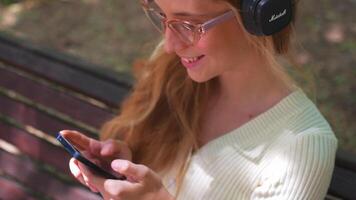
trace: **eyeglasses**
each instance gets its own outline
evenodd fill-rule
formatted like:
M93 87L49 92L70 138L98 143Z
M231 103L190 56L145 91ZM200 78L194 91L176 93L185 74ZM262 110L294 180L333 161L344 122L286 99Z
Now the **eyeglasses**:
M167 27L174 33L178 36L179 39L187 45L192 45L196 44L205 33L214 26L219 24L235 16L235 13L231 10L224 13L218 16L203 23L195 23L187 21L176 19L168 20L163 12L160 12L160 8L154 3L154 0L140 0L145 13L152 23L161 33L165 33Z

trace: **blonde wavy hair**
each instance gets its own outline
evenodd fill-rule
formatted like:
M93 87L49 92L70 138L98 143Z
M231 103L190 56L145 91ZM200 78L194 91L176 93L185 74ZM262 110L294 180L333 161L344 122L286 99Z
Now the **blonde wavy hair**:
M133 162L143 164L158 172L166 171L176 167L180 173L177 174L178 184L178 188L182 181L187 159L191 153L198 149L198 140L196 136L200 129L202 111L207 102L206 101L216 83L216 78L203 83L197 83L191 80L187 75L185 68L181 66L180 59L174 54L169 54L164 51L164 40L162 40L156 48L149 60L145 63L135 75L136 81L131 93L122 104L119 115L108 122L103 126L101 133L101 139L115 138L125 141L133 152ZM294 86L294 82L285 71L285 70L277 60L279 56L288 57L293 62L293 57L290 51L290 47L293 30L293 23L280 32L270 36L262 37L258 37L245 33L251 44L254 45L259 52L267 58L274 73L289 86ZM226 1L231 8L236 11L236 19L242 27L240 16L238 13L240 2L239 0Z

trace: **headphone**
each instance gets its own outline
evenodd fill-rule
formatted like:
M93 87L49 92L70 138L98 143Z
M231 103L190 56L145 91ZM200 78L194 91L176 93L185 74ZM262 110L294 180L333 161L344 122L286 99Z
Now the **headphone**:
M243 23L245 27L248 32L254 35L261 36L266 36L271 35L280 31L288 25L292 20L293 15L292 10L292 0L241 0L241 14Z

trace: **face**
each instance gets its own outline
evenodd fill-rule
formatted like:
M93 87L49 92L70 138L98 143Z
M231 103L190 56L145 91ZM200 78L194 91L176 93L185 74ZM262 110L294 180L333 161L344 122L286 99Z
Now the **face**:
M239 70L239 65L242 66L246 59L248 59L249 46L244 34L241 26L237 21L235 17L230 17L229 19L216 25L203 34L199 40L192 45L186 44L174 31L169 28L164 29L165 49L167 53L176 53L180 58L182 63L191 79L198 82L204 82L216 77ZM230 10L230 7L222 1L216 2L209 0L155 0L156 5L160 8L167 21L177 19L191 22L195 24L203 23L224 13Z

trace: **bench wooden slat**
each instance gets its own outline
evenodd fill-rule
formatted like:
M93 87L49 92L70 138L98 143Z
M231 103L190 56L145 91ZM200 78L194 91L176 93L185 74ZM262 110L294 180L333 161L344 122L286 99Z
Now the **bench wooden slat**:
M98 128L107 120L113 117L112 113L108 111L74 97L67 94L48 87L48 86L40 84L36 82L25 77L19 75L5 68L0 66L0 85L6 88L14 91L34 101L43 105L54 109L60 111L65 114L84 123L89 124L94 127Z
M0 177L0 199L9 200L20 200L18 199L25 200L36 200L28 194L24 189L15 182L4 178Z
M62 63L73 68L75 68L83 73L91 74L99 78L117 85L123 85L130 88L133 82L133 78L132 78L131 74L113 72L112 70L108 70L101 66L97 66L92 63L77 57L78 56L73 56L69 54L60 52L50 48L46 48L45 46L37 45L26 40L21 39L0 31L0 42L22 49L29 51L38 56L47 58L47 59Z
M352 170L352 171L356 172L356 155L352 153L341 150L338 150L336 157L336 164L337 166L342 167L346 169Z
M355 200L356 198L356 175L355 171L353 171L336 166L335 167L331 183L329 189L329 193L336 196L346 200Z
M1 180L13 180L36 194L34 200L38 198L37 194L41 194L45 197L56 199L102 199L100 197L66 179L62 176L53 172L69 174L68 161L70 156L63 149L33 134L37 134L52 138L60 129L73 129L92 134L96 132L95 128L99 128L103 122L113 117L112 108L116 109L130 89L130 84L124 76L116 78L116 73L104 73L99 67L91 66L87 68L87 63L81 62L75 62L75 60L61 54L37 48L29 44L6 37L0 34L0 139L4 141L2 148L7 149L7 141L10 145L8 151L11 152L11 145L15 145L21 154L17 155L6 152L0 149L0 183L7 187L10 192L20 188ZM103 102L110 109L102 109L106 107L89 103L78 97L77 93L91 98L97 102ZM8 193L0 194L0 199L7 197ZM32 127L38 131L27 128Z
M15 101L5 96L0 95L0 113L8 116L14 119L18 122L25 125L29 125L46 133L50 135L55 136L58 132L58 131L66 129L71 130L79 130L86 134L86 130L83 130L75 126L67 124L33 108L23 104Z
M34 164L29 160L25 158L21 158L5 152L0 150L0 167L4 173L20 181L25 185L29 187L34 191L38 191L56 199L76 199L97 200L101 199L99 196L78 186L73 186L57 180L52 177L44 172L38 170Z
M26 154L34 159L51 165L61 172L66 174L70 176L70 172L69 170L68 163L70 156L63 148L56 146L50 144L26 132L11 126L4 124L0 122L0 139L1 139L16 146L22 153Z
M66 87L83 93L89 96L102 101L114 107L123 100L129 89L128 84L117 84L94 75L93 73L86 73L80 69L73 65L43 56L39 56L38 53L31 50L20 45L16 42L0 36L0 60L13 66L18 67L26 71L37 75Z

